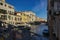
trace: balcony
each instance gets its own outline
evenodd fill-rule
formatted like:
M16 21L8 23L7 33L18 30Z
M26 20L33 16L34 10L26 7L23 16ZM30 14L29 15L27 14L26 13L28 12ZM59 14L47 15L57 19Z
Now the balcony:
M7 11L2 9L0 9L0 13L7 14Z

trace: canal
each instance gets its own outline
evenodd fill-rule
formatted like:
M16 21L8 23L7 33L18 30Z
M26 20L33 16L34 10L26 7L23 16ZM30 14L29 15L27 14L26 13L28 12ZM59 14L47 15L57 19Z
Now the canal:
M47 37L43 37L43 31L44 29L48 29L48 26L43 23L37 26L37 28L35 24L35 27L34 27L35 29L32 31L40 36L33 36L33 38L36 38L32 40L48 40L48 38ZM36 28L35 27L36 27Z

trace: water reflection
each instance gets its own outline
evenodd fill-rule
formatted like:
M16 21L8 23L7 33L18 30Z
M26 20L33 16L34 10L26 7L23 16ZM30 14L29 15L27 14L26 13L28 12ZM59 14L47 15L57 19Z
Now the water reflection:
M44 24L40 24L35 30L36 31L33 31L41 36L34 36L35 38L35 40L48 40L48 38L47 37L43 37L43 31L44 29L48 29L48 26Z

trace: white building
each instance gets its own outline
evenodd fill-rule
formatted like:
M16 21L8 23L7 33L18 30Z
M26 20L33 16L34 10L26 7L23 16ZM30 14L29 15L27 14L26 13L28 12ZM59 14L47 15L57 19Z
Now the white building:
M6 22L5 23L15 24L13 20L14 19L14 15L13 14L14 14L14 7L13 6L5 2L5 0L0 0L0 21ZM12 18L12 21L9 19L9 17ZM11 15L12 14L12 15ZM11 17L10 17L11 16ZM11 21L11 22L10 21Z
M5 0L0 0L1 2L5 2Z
M3 14L9 13L10 14L14 14L14 7L11 5L5 2L0 1L0 13L5 13ZM1 12L2 11L4 12Z

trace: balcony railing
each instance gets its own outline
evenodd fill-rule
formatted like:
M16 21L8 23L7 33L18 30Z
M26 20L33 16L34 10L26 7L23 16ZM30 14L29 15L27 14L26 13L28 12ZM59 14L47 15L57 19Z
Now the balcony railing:
M0 9L0 13L7 14L7 11L2 9Z

